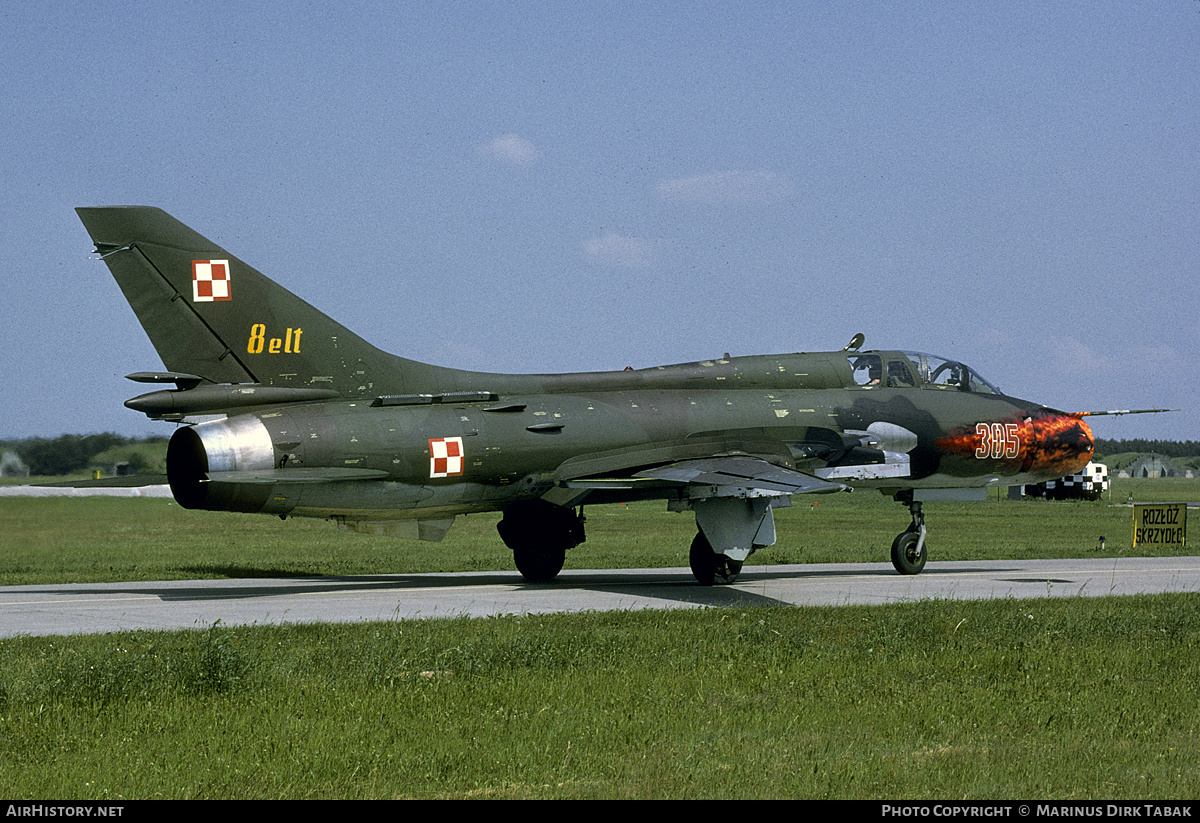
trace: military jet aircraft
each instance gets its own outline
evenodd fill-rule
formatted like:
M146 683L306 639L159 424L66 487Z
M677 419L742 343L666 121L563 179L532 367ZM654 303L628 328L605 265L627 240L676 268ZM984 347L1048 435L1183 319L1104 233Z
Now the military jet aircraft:
M901 574L919 574L928 558L923 502L985 498L988 486L1029 484L1077 472L1093 454L1093 437L1082 417L1005 395L971 368L954 360L911 351L862 351L862 334L841 351L738 357L615 372L528 375L480 373L425 364L381 351L206 238L155 207L78 208L77 213L169 371L131 373L130 380L173 385L132 398L124 404L155 419L182 422L203 416L224 415L176 429L168 444L168 478L173 496L185 508L328 518L347 529L438 541L460 514L500 510L499 533L528 582L551 581L563 567L566 551L585 540L583 506L663 498L671 511L694 511L698 531L690 548L690 567L700 584L733 582L749 554L776 541L772 509L790 504L791 496L874 488L907 506L912 521L891 545L891 561Z

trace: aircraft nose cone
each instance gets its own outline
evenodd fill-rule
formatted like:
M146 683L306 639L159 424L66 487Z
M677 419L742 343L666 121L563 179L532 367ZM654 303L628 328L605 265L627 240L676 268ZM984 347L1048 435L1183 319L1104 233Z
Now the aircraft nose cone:
M1051 479L1077 473L1085 467L1094 453L1094 438L1089 426L1081 418L1054 412L1047 411L1031 415L1030 423L1031 433L1027 441L1029 465L1027 471Z

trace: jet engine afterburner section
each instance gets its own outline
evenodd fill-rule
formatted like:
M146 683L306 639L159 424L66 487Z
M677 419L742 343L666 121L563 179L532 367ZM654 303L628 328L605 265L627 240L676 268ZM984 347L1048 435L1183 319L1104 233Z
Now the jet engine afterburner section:
M274 448L269 432L261 420L253 415L240 415L234 417L201 423L177 430L168 444L167 459L168 482L176 501L185 508L247 512L262 511L270 493L270 485L232 482L234 472L271 471L274 467ZM221 475L225 476L227 482L221 482Z

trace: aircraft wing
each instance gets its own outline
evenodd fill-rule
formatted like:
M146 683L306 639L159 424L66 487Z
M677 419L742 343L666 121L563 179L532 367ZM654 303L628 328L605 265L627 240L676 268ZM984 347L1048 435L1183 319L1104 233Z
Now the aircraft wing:
M784 494L831 493L850 489L846 484L829 481L792 469L773 464L763 459L749 455L718 455L712 457L681 461L637 472L634 476L685 485L718 486L736 486Z
M851 488L840 482L825 480L779 464L784 458L781 444L740 442L730 449L731 443L696 442L582 457L569 461L559 468L556 479L561 490L605 490L674 487L715 487L726 492L737 487L781 495L837 492ZM573 498L560 492L549 496L556 500ZM760 455L779 455L780 462L773 462Z

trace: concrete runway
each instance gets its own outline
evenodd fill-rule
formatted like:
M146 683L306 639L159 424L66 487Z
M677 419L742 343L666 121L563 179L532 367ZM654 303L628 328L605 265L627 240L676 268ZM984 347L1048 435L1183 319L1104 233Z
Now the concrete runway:
M0 637L100 633L139 629L206 628L219 620L224 625L380 621L465 616L677 608L881 604L930 599L1017 599L1200 591L1200 557L1079 560L931 562L919 576L898 576L889 563L748 566L734 586L700 587L687 569L565 570L552 585L526 585L515 571L406 575L148 582L0 587Z

